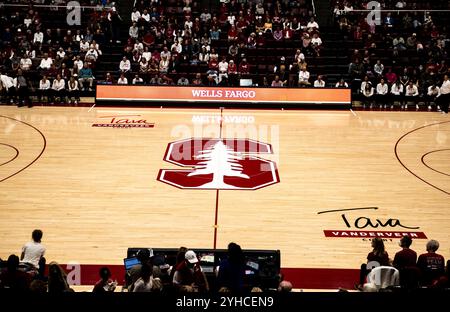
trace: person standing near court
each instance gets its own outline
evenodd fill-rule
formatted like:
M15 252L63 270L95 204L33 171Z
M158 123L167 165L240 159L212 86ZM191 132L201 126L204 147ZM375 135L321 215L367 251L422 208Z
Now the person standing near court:
M37 229L32 232L32 241L25 244L22 249L22 253L20 259L22 263L29 264L33 269L37 270L40 278L42 278L44 275L46 260L44 256L46 249L41 242L43 235L43 231Z
M439 95L441 106L440 104L443 113L448 114L450 97L450 81L448 77L448 75L444 75L444 79L440 88L440 97Z

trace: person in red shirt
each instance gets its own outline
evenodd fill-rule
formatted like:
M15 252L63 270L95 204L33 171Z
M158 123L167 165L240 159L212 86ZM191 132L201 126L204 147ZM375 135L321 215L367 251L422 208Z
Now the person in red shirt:
M239 65L238 73L239 72L241 74L249 74L250 72L250 66L247 61L246 58L243 58Z
M218 70L219 64L219 63L216 57L214 56L215 57L211 57L211 59L208 64L208 68L211 69Z
M441 278L445 273L445 261L443 256L436 253L439 247L439 242L435 240L429 240L426 246L427 253L421 254L418 259L417 265L421 273L421 278L420 282L422 286L429 286L433 284Z
M415 251L409 248L412 243L411 237L407 236L403 236L400 241L399 244L402 249L396 253L393 262L394 267L399 270L400 274L400 284L406 288L417 287L420 272L416 266L417 254Z
M387 81L390 85L394 84L397 80L398 78L395 72L393 72L391 66L390 68L389 66L388 71L385 76Z

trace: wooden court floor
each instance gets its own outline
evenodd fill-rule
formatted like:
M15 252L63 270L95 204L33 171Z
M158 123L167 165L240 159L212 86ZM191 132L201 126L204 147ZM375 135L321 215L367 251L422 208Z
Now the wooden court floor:
M192 248L226 248L229 241L235 241L246 249L281 249L282 267L295 268L358 268L370 250L369 237L384 235L391 258L398 249L398 232L413 232L440 241L439 251L447 260L450 256L450 117L436 113L420 112L285 111L275 110L164 109L36 107L31 109L2 106L0 112L0 257L5 258L12 253L20 253L21 246L30 239L31 230L38 228L43 230L48 259L64 263L75 262L83 264L121 264L128 247L178 247L182 245ZM223 138L249 139L270 144L273 153L252 155L276 164L279 181L257 190L235 189L222 190L195 188L183 189L157 180L161 169L184 169L163 159L169 143L190 138L219 140ZM236 181L253 182L255 176L244 178L246 167L232 166ZM414 239L412 247L419 253L425 252L426 238ZM185 181L193 181L194 176L185 177ZM140 125L125 128L123 124Z

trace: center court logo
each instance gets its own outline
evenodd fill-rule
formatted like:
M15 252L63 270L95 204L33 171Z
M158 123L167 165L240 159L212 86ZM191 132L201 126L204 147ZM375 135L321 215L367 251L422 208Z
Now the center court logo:
M280 182L276 162L256 156L260 154L273 154L272 148L270 144L248 139L202 139L190 138L169 143L164 157L165 161L187 169L160 169L157 180L182 189L209 189L232 190L255 190Z

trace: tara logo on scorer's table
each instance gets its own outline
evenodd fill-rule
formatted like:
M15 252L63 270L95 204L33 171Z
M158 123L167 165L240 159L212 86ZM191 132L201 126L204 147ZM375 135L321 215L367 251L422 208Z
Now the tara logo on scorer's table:
M149 123L146 119L142 118L142 115L111 115L109 116L99 116L98 118L102 120L102 123L96 123L92 124L92 127L102 127L123 128L153 128L155 123Z
M198 139L192 138L169 143L163 160L186 169L160 169L157 180L182 189L249 190L255 190L280 182L276 162L255 156L259 154L273 154L272 148L270 144L248 139L221 139L217 138L205 139Z

